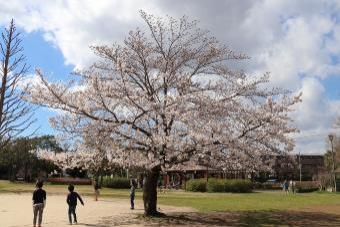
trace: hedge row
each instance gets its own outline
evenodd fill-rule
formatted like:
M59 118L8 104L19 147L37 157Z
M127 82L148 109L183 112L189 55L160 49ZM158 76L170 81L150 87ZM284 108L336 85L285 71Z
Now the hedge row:
M244 193L251 192L252 190L252 182L248 180L236 179L220 179L210 178L207 183L206 179L195 179L189 180L186 184L186 190L190 191L199 192L229 192Z
M295 181L295 192L311 192L319 190L320 186L320 182L318 181L306 181L298 182L300 181ZM283 187L282 182L274 183L269 183L271 184L265 183L255 182L253 183L253 187L254 189L265 190L283 190ZM292 190L291 186L289 186L289 190Z
M117 177L112 178L110 177L104 177L103 180L102 186L105 187L109 188L124 189L130 188L130 183L129 179L125 178Z
M66 184L83 185L90 185L92 184L92 180L87 178L80 178L62 177L57 177L53 178L47 178L47 180L46 181L51 183L52 184Z

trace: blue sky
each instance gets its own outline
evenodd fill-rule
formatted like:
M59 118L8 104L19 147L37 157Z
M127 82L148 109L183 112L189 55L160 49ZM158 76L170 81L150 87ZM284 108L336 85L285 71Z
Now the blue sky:
M327 92L327 97L332 100L339 100L340 98L340 75L334 75L334 76L327 78L326 79L322 81L322 83L324 86Z
M275 0L223 0L212 3L208 0L198 0L194 1L184 0L127 0L123 1L111 0L92 1L90 0L58 1L25 0L0 1L0 25L6 25L11 18L15 19L18 27L23 33L23 44L28 61L32 68L38 67L48 74L51 80L65 80L74 68L86 68L96 59L89 49L89 45L118 42L122 42L128 31L137 27L144 28L138 12L141 9L158 16L170 15L176 18L186 15L190 18L199 20L202 28L207 29L221 41L237 51L246 53L252 58L241 66L247 73L257 75L267 72L271 72L271 84L277 86L289 89L294 93L303 92L302 102L291 115L301 132L297 137L297 145L296 150L305 153L321 153L328 148L325 139L329 133L337 133L340 137L340 130L332 128L335 118L340 115L340 2L336 0L303 0L297 1ZM38 109L37 113L39 134L53 133L48 123L48 117L53 115L54 111Z
M74 67L73 65L65 65L63 56L61 52L57 47L50 43L46 41L43 37L43 33L38 31L29 33L21 30L22 38L22 45L24 48L24 53L27 58L27 62L30 66L30 74L34 74L37 67L49 74L51 78L58 80L67 80L69 74L73 71ZM48 122L49 118L56 114L52 111L39 106L35 114L35 118L37 119L36 123L32 126L32 130L25 132L29 135L33 129L34 130L38 129L37 132L38 135L50 134L54 134L55 132Z

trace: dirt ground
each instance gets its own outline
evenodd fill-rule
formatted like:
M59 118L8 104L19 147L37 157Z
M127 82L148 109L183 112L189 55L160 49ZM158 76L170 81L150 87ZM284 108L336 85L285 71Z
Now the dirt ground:
M304 227L335 226L340 227L340 205L334 205L316 206L303 209L286 211L278 210L234 212L221 212L199 213L190 208L176 207L160 205L160 211L166 214L166 217L156 218L144 218L138 215L143 213L142 205L141 201L136 200L136 210L129 210L129 199L121 199L101 198L97 203L91 197L84 197L85 206L78 205L77 209L78 221L78 226L95 227L130 226L299 226ZM32 226L33 211L32 209L31 194L26 193L22 194L8 193L10 194L0 194L0 227L23 227ZM68 226L68 220L66 199L66 195L49 195L43 217L43 227L59 227Z
M129 199L118 199L100 198L100 200L96 202L91 197L84 197L85 206L78 204L76 212L77 212L78 222L77 226L84 226L89 227L93 226L100 227L105 227L122 225L127 226L144 226L143 221L135 217L143 213L142 205L141 201L136 201L135 210L130 210ZM32 204L32 199L31 194L0 194L0 227L21 227L32 226L33 213ZM66 196L58 195L50 195L47 199L47 203L43 215L43 227L58 227L69 226L68 221L68 208L66 202ZM162 205L160 208L162 212L169 213L181 211L186 212L193 211L189 208L181 208Z

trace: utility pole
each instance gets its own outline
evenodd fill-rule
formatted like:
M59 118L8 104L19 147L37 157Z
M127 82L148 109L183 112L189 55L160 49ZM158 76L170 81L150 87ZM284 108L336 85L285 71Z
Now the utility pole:
M333 169L332 173L333 177L334 188L334 192L338 191L337 190L336 185L335 167L335 155L333 147L333 141L334 137L331 133L329 136L329 139L331 143L332 159L333 165Z

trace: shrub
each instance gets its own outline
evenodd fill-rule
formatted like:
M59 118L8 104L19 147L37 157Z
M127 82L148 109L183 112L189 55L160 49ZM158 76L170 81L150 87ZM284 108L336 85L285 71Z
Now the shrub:
M121 189L125 189L130 188L130 183L129 179L125 178L117 177L112 178L108 177L104 177L103 180L102 186L105 187L110 188Z
M199 192L206 192L207 190L207 186L206 179L192 179L186 182L186 188L188 191Z
M273 190L282 190L282 185L281 183L267 184L263 183L262 185L262 189Z
M207 185L207 191L210 192L225 192L225 184L224 180L218 179L212 178L214 179L209 179Z
M262 183L258 182L253 182L252 187L254 189L263 189L263 187Z
M75 178L67 177L55 178L51 177L53 178L49 178L45 181L52 183L50 184L66 184L83 185L91 185L92 182L91 179L85 178Z
M311 192L319 190L320 186L320 182L318 181L304 181L300 182L296 182L296 191L300 193L305 192Z
M232 180L225 180L224 183L225 192L246 193L252 191L252 184L250 180L236 179Z
M186 185L186 189L189 191L200 192L206 192L204 191L213 192L225 192L244 193L251 192L253 186L251 182L252 181L240 179L231 180L229 179L222 179L210 178L207 183L205 179L193 179L188 181Z

